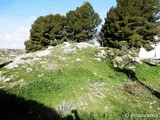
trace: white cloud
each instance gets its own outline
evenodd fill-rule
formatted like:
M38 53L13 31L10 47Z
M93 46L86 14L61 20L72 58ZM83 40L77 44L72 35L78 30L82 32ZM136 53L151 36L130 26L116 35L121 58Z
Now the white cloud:
M23 27L19 27L17 28L12 32L0 35L0 48L6 48L19 49L23 49L25 48L24 43L25 40L29 39L29 29L31 28Z
M0 27L1 25L0 30L0 48L6 48L19 49L23 49L25 48L24 44L24 40L25 41L29 39L29 31L31 27L31 26L37 18L37 17L32 15L25 19L13 17L0 17Z

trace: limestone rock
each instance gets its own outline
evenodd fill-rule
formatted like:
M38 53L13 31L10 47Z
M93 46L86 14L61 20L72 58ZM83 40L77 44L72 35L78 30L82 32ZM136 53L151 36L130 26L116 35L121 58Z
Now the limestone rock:
M141 61L134 57L129 54L124 55L115 57L112 61L114 67L119 69L122 70L135 70L137 65L137 64L141 63Z

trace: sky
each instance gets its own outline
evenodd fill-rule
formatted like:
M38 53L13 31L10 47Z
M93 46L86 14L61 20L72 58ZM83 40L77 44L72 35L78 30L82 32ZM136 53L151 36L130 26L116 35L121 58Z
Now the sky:
M54 14L58 13L62 15L65 15L68 11L73 10L74 10L78 7L79 7L86 1L90 2L94 9L100 16L104 23L104 19L106 16L106 14L111 7L116 5L116 0L0 0L0 48L19 49L23 49L25 48L24 43L28 38L29 40L29 31L31 28L31 26L36 19L36 18L40 16L44 16L50 14Z

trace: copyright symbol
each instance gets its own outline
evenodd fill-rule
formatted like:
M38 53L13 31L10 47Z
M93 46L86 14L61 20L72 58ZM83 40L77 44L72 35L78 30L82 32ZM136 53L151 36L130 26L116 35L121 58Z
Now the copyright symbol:
M131 115L129 113L125 113L125 117L129 117Z

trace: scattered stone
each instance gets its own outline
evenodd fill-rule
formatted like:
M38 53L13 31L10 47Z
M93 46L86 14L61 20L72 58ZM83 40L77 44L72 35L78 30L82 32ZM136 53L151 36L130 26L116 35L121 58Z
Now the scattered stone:
M63 44L64 48L67 48L71 46L72 45L68 42L64 42Z
M140 64L142 64L142 61L139 57L135 57L135 61Z
M88 94L90 101L95 102L96 102L92 95L90 94Z
M100 82L96 82L92 84L90 84L90 87L99 87L107 85L106 83Z
M45 50L36 52L35 55L35 57L41 57L49 55L49 54L52 52L48 49Z
M136 69L136 66L132 65L132 66L127 67L130 69Z
M68 116L71 112L71 111L75 109L75 108L70 102L64 101L62 103L56 106L56 111L63 117L64 117Z
M66 58L59 56L58 57L59 59L63 61L67 60L66 59Z
M84 42L79 42L81 43L77 43L76 47L81 50L85 48L92 47L92 48L97 47L95 45Z
M93 74L97 76L97 73L93 73Z
M29 73L32 71L32 67L31 69L30 67L26 69L26 72Z
M96 55L101 58L105 58L106 54L105 50L100 50L100 52Z
M11 79L12 78L8 78L4 79L4 82L10 81Z
M79 58L77 58L76 61L78 62L83 61Z
M114 60L117 64L118 63L123 62L123 61L122 57L117 56Z
M85 89L81 88L79 89L83 90Z
M65 42L61 45L63 46L59 49L63 50L64 53L68 53L70 55L76 53L76 47L75 47L71 44L69 42Z
M53 46L50 46L46 49L50 50L54 48Z
M129 54L125 54L127 55L117 56L112 60L112 62L114 67L117 68L121 70L135 70L136 66L137 66L138 62L135 61L135 57L133 57Z
M108 107L106 106L103 108L106 110L108 110Z
M26 68L27 67L23 65L22 68Z
M76 48L71 48L67 50L69 51L65 52L69 54L67 55L71 55L76 53Z
M11 83L6 87L9 88L13 88L17 86L23 87L24 86L28 85L29 83L23 79L17 81L15 81Z
M40 78L44 76L43 72L42 74L39 74L38 77Z
M50 63L43 65L43 68L49 71L54 71L58 70L58 65L56 63L52 62L53 63Z
M113 50L107 50L106 53L106 55L110 56L114 56L115 54Z
M102 99L106 97L102 92L98 91L96 91L94 95L97 97Z
M5 77L3 76L4 77L0 76L0 82L3 81L1 82L5 82L4 79L5 81Z
M101 58L95 58L96 60L100 62L101 60Z
M39 61L43 56L46 56L50 54L52 52L48 49L46 49L46 50L34 52L32 53L23 54L16 57L13 61L13 62L5 66L5 68L10 69L12 69L18 67L18 65L23 64L30 64L35 61ZM32 59L29 59L30 58Z
M150 104L151 105L155 104L157 101L151 101Z
M53 48L54 47L50 46L45 50L39 51L31 53L23 54L20 55L15 58L12 63L9 64L5 66L5 68L10 69L11 69L18 67L21 63L22 65L25 64L31 64L35 61L39 61L43 58L42 57L50 55L51 52ZM64 42L62 45L58 45L63 47L59 48L63 50L63 52L70 54L76 53L77 48L81 50L81 49L89 47L96 47L95 45L88 43L83 42L79 43L72 44L68 42ZM66 60L66 58L59 56L59 59L64 60ZM80 61L80 59L76 60L79 61Z

